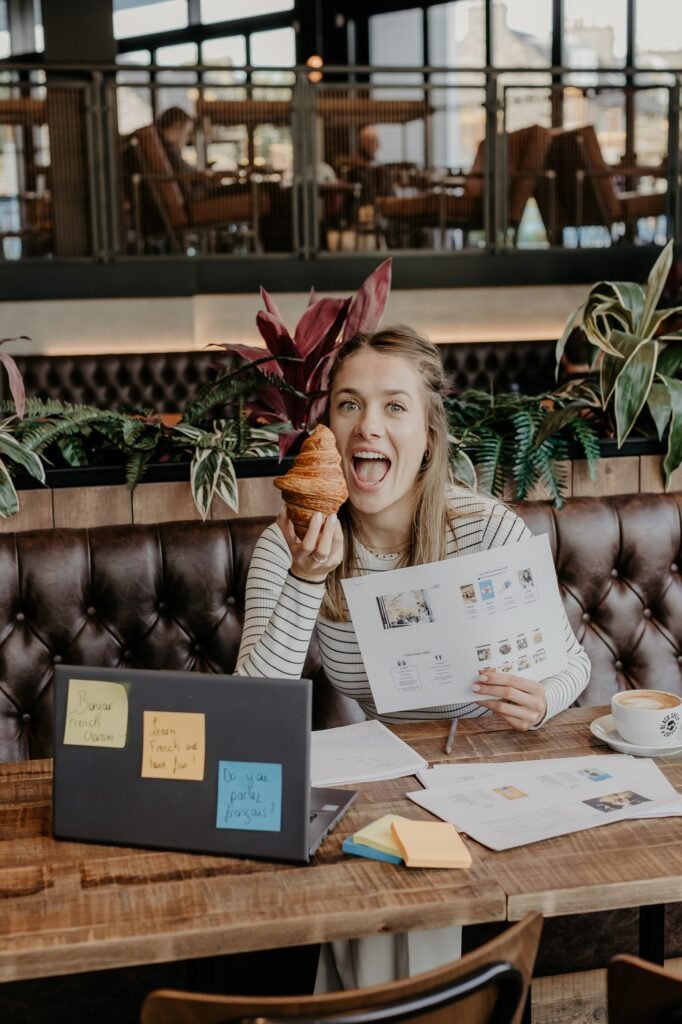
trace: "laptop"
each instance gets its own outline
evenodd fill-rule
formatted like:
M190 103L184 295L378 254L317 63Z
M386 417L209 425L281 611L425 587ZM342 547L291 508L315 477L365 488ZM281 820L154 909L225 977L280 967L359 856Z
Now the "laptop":
M353 802L357 792L335 789L317 789L310 786L310 755L312 684L310 680L248 678L191 672L59 665L55 667L53 833L56 839L72 840L306 863Z

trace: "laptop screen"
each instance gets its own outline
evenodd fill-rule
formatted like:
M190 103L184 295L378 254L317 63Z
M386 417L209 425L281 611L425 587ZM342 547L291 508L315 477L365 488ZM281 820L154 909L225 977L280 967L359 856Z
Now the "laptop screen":
M264 679L186 672L59 666L55 667L53 830L56 838L301 862L308 861L310 774L309 770L312 687L310 680Z

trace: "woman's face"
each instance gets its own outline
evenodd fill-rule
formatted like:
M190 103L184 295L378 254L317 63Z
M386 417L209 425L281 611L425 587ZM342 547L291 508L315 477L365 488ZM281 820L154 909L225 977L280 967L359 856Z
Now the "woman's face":
M337 374L330 397L330 426L335 436L349 492L349 500L356 511L369 516L390 510L411 520L415 485L427 445L426 413L421 379L407 360L365 348L348 358Z

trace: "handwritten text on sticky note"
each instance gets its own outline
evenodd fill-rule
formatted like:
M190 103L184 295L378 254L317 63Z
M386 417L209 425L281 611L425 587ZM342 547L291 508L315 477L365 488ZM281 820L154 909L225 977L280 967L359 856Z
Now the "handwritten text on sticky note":
M203 780L205 755L205 714L193 713L158 711L143 711L143 744L141 776L147 778L162 778L178 780Z
M218 803L216 827L221 828L277 832L281 831L282 773L282 764L249 762L219 761Z
M125 747L128 721L128 698L126 687L121 683L116 682L76 679L70 679L68 688L64 740L65 745L119 748Z

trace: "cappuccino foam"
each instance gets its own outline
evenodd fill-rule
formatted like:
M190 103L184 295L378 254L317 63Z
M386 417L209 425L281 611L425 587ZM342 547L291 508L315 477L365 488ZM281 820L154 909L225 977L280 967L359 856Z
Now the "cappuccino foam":
M623 694L616 697L617 703L626 708L637 708L645 710L664 710L668 708L677 707L680 703L680 698L673 694L661 693L652 693L644 691Z

